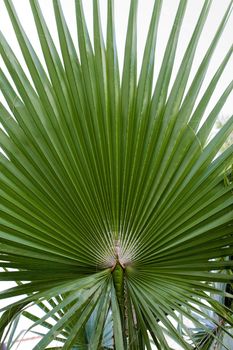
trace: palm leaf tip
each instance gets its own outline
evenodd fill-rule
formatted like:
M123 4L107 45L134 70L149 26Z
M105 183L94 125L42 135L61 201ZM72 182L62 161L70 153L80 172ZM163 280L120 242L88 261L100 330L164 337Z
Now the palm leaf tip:
M232 56L231 46L201 96L200 92L211 59L230 17L232 0L225 12L193 78L192 67L199 41L211 7L211 1L205 1L173 82L174 62L188 2L180 0L155 85L153 81L154 65L157 61L157 39L160 34L160 18L163 1L154 1L141 67L137 63L137 1L131 1L129 13L122 73L118 61L113 0L107 2L107 33L105 42L101 20L101 7L98 0L93 0L93 19L94 37L92 45L82 1L74 0L78 43L71 34L61 0L53 1L54 12L59 42L57 46L37 0L29 0L43 55L43 63L37 54L11 0L4 1L28 70L27 74L4 35L0 34L0 53L5 66L0 72L0 88L6 103L0 105L0 168L1 219L0 226L1 281L14 281L16 286L0 292L0 298L5 299L17 296L22 298L4 306L0 326L2 341L6 340L7 328L22 314L34 323L29 331L41 325L45 330L43 336L34 349L46 349L52 342L55 334L63 349L80 349L88 344L91 349L151 349L151 338L158 349L169 349L171 337L183 350L215 341L221 341L202 319L206 318L220 333L231 334L228 330L233 325L231 306L232 291L229 287L232 280L232 223L233 217L232 176L233 150L231 145L221 152L222 146L233 130L233 117L210 139L211 130L233 87L230 82L202 123L218 82ZM33 303L42 310L43 315L40 319L31 309L24 310ZM187 322L194 324L196 328L189 329Z

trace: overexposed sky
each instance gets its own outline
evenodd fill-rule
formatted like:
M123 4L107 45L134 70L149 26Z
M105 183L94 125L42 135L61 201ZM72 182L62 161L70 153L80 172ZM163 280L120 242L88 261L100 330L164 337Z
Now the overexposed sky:
M213 0L212 6L198 47L193 67L193 76L205 53L226 9L230 2L229 0ZM165 47L179 1L177 0L164 0L159 27L158 43L156 51L155 72L155 78L158 73ZM188 4L178 47L173 78L180 63L186 47L203 4L205 0L188 0ZM209 68L201 93L202 93L230 47L233 41L233 16L232 14L218 45ZM42 62L43 58L28 0L13 0L22 24ZM124 45L129 5L130 0L115 0L115 4L117 43L119 56L120 68L123 64ZM142 58L144 45L148 28L154 0L139 0L138 23L138 52L139 68ZM16 55L27 71L6 10L4 5L4 1L0 0L0 29L4 34ZM52 0L39 0L41 7L55 43L58 44L58 38L53 13ZM233 78L233 60L232 58L218 84L216 91L213 95L208 111L210 111L213 104ZM61 0L67 22L76 43L76 30L74 4L74 0ZM92 36L92 0L84 0L84 8L90 31ZM225 117L232 115L233 97L232 93L222 110L221 114ZM106 0L100 0L104 35L106 30ZM32 343L28 342L22 344L17 347L18 350L32 350ZM0 284L0 288L5 289L8 283ZM0 66L4 69L4 65L0 56ZM0 93L0 101L4 100ZM176 346L175 350L179 350L179 346Z

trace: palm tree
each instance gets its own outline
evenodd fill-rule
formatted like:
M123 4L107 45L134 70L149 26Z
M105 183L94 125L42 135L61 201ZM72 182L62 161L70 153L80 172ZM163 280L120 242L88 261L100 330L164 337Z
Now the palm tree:
M33 320L33 327L40 325L47 330L34 350L49 348L53 338L63 343L58 349L152 349L153 345L162 350L170 349L168 338L172 338L184 349L206 349L206 342L196 338L196 330L188 326L188 322L200 329L214 341L222 342L218 330L230 336L233 323L231 303L224 303L225 299L231 300L232 263L233 229L233 205L231 167L233 160L233 144L217 157L219 150L233 129L233 115L222 127L213 139L208 142L208 137L221 109L233 88L231 81L202 125L201 121L220 77L232 54L232 45L197 104L196 103L209 63L229 17L232 7L232 0L188 89L187 84L199 39L212 1L205 1L171 89L170 85L179 36L187 1L180 1L154 89L153 76L156 41L162 0L155 1L139 76L137 80L137 0L132 0L130 6L122 75L120 77L114 25L114 0L108 0L106 44L103 38L98 0L93 0L93 19L94 37L92 46L86 23L81 0L75 0L78 38L78 52L68 28L59 0L53 1L61 54L57 50L41 11L38 0L29 0L32 10L46 66L39 59L19 20L12 0L4 0L27 67L30 74L29 78L3 35L0 36L0 53L10 75L0 69L0 88L9 108L0 105L0 145L3 151L0 155L0 168L1 219L0 223L1 281L16 281L16 286L0 292L0 299L18 297L17 301L11 302L1 309L0 332L3 343L10 325L22 314ZM43 310L44 316L40 318L28 309L33 303ZM202 320L207 320L217 327L217 333Z

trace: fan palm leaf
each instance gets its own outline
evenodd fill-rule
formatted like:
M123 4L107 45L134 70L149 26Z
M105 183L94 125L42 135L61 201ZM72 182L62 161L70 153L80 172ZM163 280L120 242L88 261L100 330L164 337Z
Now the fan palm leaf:
M152 339L158 350L170 349L167 336L172 338L184 349L191 349L189 329L179 318L179 313L207 334L212 332L196 315L215 321L208 310L212 310L229 326L233 326L231 308L214 299L216 295L231 298L231 293L216 287L215 282L230 283L232 275L221 271L232 269L232 260L220 259L232 255L233 237L233 187L230 167L233 161L233 146L228 147L222 154L217 153L233 129L233 115L209 142L209 136L220 111L232 90L233 81L227 86L202 125L202 120L211 97L224 70L232 55L232 45L200 98L200 92L210 61L231 13L232 5L231 1L189 86L188 82L197 46L212 2L205 1L172 86L171 81L177 47L187 2L180 0L155 86L153 82L155 52L162 1L155 1L139 75L137 64L137 0L131 1L128 22L122 75L119 69L114 20L114 1L107 2L107 34L105 43L98 0L93 0L93 17L94 39L90 38L81 0L75 0L76 19L78 38L78 51L71 35L59 0L52 1L59 39L60 53L54 42L42 13L38 0L29 0L46 66L38 57L19 19L12 0L4 0L10 18L29 73L25 73L23 68L4 36L0 32L0 53L8 72L0 69L0 89L9 107L0 104L0 147L0 174L1 216L0 227L1 281L17 281L16 286L0 292L0 298L20 297L17 301L11 302L1 309L0 332L3 340L7 327L22 313L34 322L32 327L40 325L48 330L34 349L45 349L55 338L63 343L62 349L152 349ZM41 318L25 309L34 303L45 312ZM180 323L183 333L177 330L175 323ZM227 327L218 326L228 334Z

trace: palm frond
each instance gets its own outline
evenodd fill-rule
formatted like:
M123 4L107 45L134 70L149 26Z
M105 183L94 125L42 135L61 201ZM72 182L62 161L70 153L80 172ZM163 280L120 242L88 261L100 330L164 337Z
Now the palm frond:
M218 336L202 323L203 317L214 323L212 311L228 326L233 327L232 309L221 300L215 300L217 296L232 298L231 292L218 287L217 282L228 284L232 281L232 274L221 271L232 270L233 261L225 258L233 254L233 187L230 169L233 162L233 144L220 154L219 150L233 130L233 115L227 121L213 138L209 139L212 128L225 102L232 92L233 81L226 88L202 124L203 117L220 78L232 56L232 45L227 52L201 97L200 92L211 59L231 14L233 2L231 1L190 84L189 81L197 47L207 19L211 1L205 1L173 82L174 63L187 4L186 0L180 1L155 85L153 79L162 2L155 0L141 67L137 64L137 13L138 1L131 1L130 5L122 75L119 68L114 18L114 0L107 1L107 34L105 43L98 0L93 0L93 45L88 29L81 0L75 0L78 49L69 29L59 0L53 0L54 12L60 47L56 46L44 17L38 0L29 0L45 63L40 60L19 19L12 0L4 0L10 18L30 76L26 73L4 35L0 32L0 54L8 71L0 70L0 89L8 105L0 104L0 148L0 190L1 200L0 239L1 281L17 281L16 286L0 292L0 299L20 297L17 301L11 302L1 309L0 334L3 340L7 328L22 313L33 322L31 330L40 324L46 331L34 350L48 348L54 339L62 342L62 349L127 349L152 349L152 339L157 349L170 349L168 337L172 338L184 349L192 349L191 336L185 322L180 323L183 333L176 329L180 314L204 331L204 336ZM40 319L27 308L34 303L45 313Z

